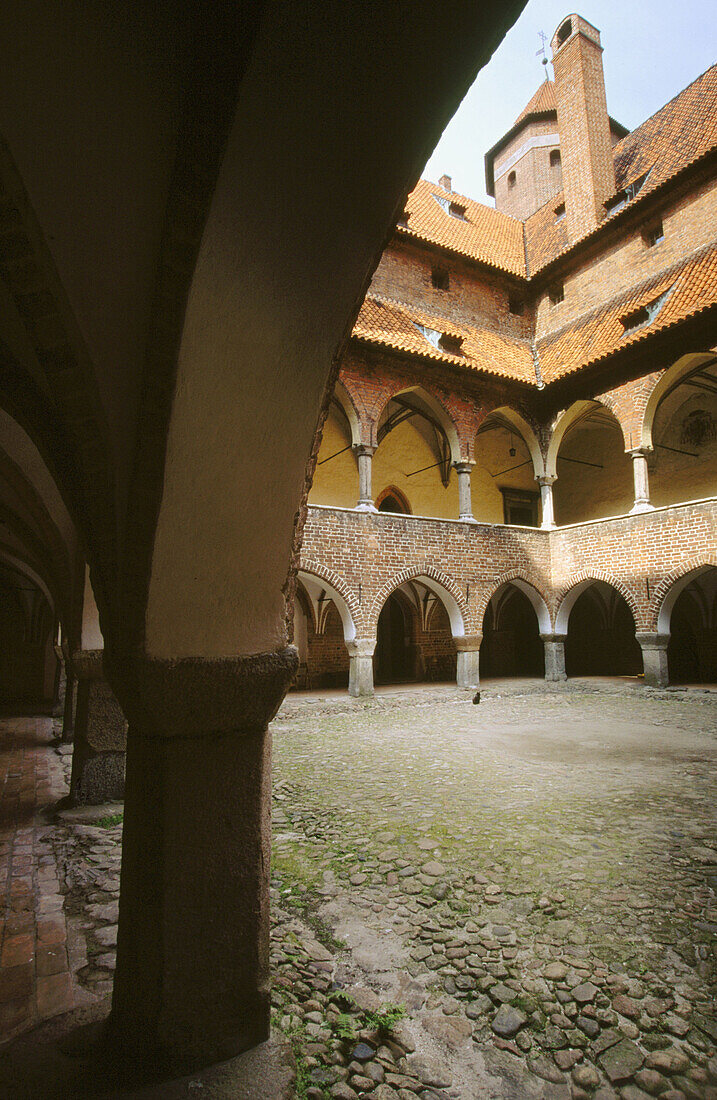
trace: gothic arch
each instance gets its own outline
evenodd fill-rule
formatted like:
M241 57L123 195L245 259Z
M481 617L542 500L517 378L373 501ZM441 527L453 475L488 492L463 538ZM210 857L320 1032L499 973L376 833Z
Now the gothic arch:
M302 559L298 572L299 579L305 576L318 580L323 584L334 602L341 618L344 631L344 638L347 643L353 640L358 633L357 626L361 624L361 614L360 607L348 591L342 578L335 572L313 561Z
M516 434L520 436L527 447L531 457L535 477L539 478L546 473L545 461L535 429L518 411L508 405L495 408L487 415L478 430L489 420L496 417L506 422L515 429Z
M604 408L614 419L620 430L626 449L630 444L625 435L624 427L616 415L614 409L606 402L597 397L593 400L578 400L560 414L553 425L545 461L545 475L554 477L558 477L557 464L558 455L564 438L568 430L573 427L593 410L598 407Z
M600 581L610 586L623 597L632 615L637 631L643 627L645 619L644 609L639 605L632 590L622 582L602 570L594 570L590 572L582 571L574 577L572 583L561 590L555 599L555 634L567 634L570 613L577 599L587 587L596 581Z
M642 421L640 445L648 449L653 448L652 431L657 410L664 397L683 380L702 366L715 360L715 352L691 353L684 355L662 373L655 383L646 402Z
M405 569L393 577L382 586L372 602L367 618L370 636L376 635L379 614L389 596L402 585L412 580L420 580L440 598L448 614L453 637L461 637L470 632L466 628L469 618L469 614L462 591L454 580L429 565L425 565Z
M333 396L343 411L349 424L352 448L358 446L367 441L362 438L362 424L352 396L348 389L341 379L337 379L334 387Z
M682 591L692 580L711 567L717 567L717 554L712 554L690 559L665 577L655 588L648 613L650 628L665 634L670 633L670 621L673 608Z
M491 600L498 591L509 584L513 585L526 595L535 611L541 633L550 633L552 629L551 618L547 600L539 585L533 580L527 579L523 573L517 570L505 573L492 581L490 587L485 589L478 601L476 612L479 622L479 630L481 629L486 611Z
M415 394L425 406L441 427L449 443L452 463L460 462L462 458L458 431L455 421L439 398L423 385L404 385L387 394L378 411L375 421L377 427L389 402L395 398L405 395Z

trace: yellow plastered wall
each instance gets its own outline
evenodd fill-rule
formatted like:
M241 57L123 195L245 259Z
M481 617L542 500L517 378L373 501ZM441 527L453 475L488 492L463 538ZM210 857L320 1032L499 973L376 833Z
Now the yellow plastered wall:
M473 515L479 522L494 523L504 523L504 514L502 488L509 488L539 494L539 488L534 476L534 470L527 446L519 435L502 426L476 435L474 454L476 461L471 477ZM511 446L517 451L514 457L509 454ZM518 465L519 469L509 469Z
M427 469L420 473L413 473L435 463L438 457L436 450L429 444L422 431L415 427L410 420L400 424L384 438L373 457L372 486L374 501L387 486L394 486L402 491L409 503L412 514L431 517L457 519L459 514L458 485L456 472L452 470L448 488L444 487L438 468Z
M625 453L622 435L619 429L601 425L587 424L579 426L567 433L560 448L557 464L558 478L554 485L554 496L556 523L562 525L629 513L634 503L634 484L631 457ZM565 461L566 457L596 464L591 466Z
M338 414L331 410L324 425L323 436L308 502L312 504L351 508L355 508L358 498L358 472L356 459L351 448L338 455L342 448L349 447L351 441L347 428L339 419ZM337 455L328 462L321 463L332 455Z
M654 451L648 458L651 502L657 506L717 496L717 396L704 391L697 391L684 384L671 393L658 408L653 428ZM690 433L690 424L696 417L713 428L702 441Z

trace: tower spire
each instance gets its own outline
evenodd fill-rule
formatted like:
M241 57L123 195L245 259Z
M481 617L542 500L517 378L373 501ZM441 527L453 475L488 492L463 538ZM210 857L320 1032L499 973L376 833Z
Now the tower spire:
M549 40L547 35L542 30L538 32L538 36L541 42L541 46L536 52L536 56L541 56L541 63L544 67L545 82L549 82L548 63L548 59L546 49L546 44Z

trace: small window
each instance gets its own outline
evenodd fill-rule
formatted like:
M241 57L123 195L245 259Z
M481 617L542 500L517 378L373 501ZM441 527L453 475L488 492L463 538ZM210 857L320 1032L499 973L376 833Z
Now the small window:
M455 202L450 202L449 207L449 213L451 216L465 220L466 216L466 208L465 206Z
M559 149L553 149L550 153L549 159L550 167L552 168L561 167L561 154Z
M559 29L557 35L557 41L558 47L562 46L572 33L572 23L570 19L566 19Z
M538 505L539 493L502 488L500 490L503 497L504 523L508 524L533 527L538 527Z
M397 514L411 514L411 509L406 497L399 489L394 486L389 486L380 493L377 499L377 510L380 512L385 512Z
M653 247L663 241L665 237L662 222L660 221L649 225L642 233L644 242L647 247Z
M441 337L438 345L440 349L448 353L458 355L462 355L462 348L463 338L454 334L444 333Z
M555 217L556 221L562 220L565 216L566 210L565 203L561 203L554 209Z
M511 171L508 176L507 180L508 188L511 189L516 185L517 180L516 171Z
M635 331L641 327L650 323L656 318L662 307L672 288L668 288L659 297L632 311L620 319L624 329L623 335L629 334Z
M450 280L448 271L442 268L437 267L432 269L431 274L431 283L433 288L446 291L449 289L449 284Z
M517 296L510 296L508 302L509 313L519 316L523 314L524 310L524 300Z
M556 305L560 303L564 300L564 285L562 284L556 284L549 289L548 293L549 299L552 305Z

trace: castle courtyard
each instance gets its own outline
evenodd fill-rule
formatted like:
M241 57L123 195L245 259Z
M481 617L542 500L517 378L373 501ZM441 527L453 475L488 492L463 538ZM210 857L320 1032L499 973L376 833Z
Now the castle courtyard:
M478 704L453 686L391 689L357 704L340 693L289 695L273 724L272 967L273 1032L290 1038L298 1062L297 1095L312 1100L365 1096L380 1100L562 1097L707 1099L717 1095L717 1032L714 1018L717 846L715 842L717 693L702 691L645 692L629 682L595 680L548 686L536 681L492 681ZM106 816L98 825L76 818L51 825L44 809L63 792L63 760L50 746L51 720L20 719L3 724L15 747L5 755L3 822L14 820L20 831L1 840L20 870L33 845L37 867L15 909L26 925L11 938L27 954L0 970L5 1024L18 1027L110 993L114 963L122 826ZM405 1018L390 1020L393 1005L405 1006Z

